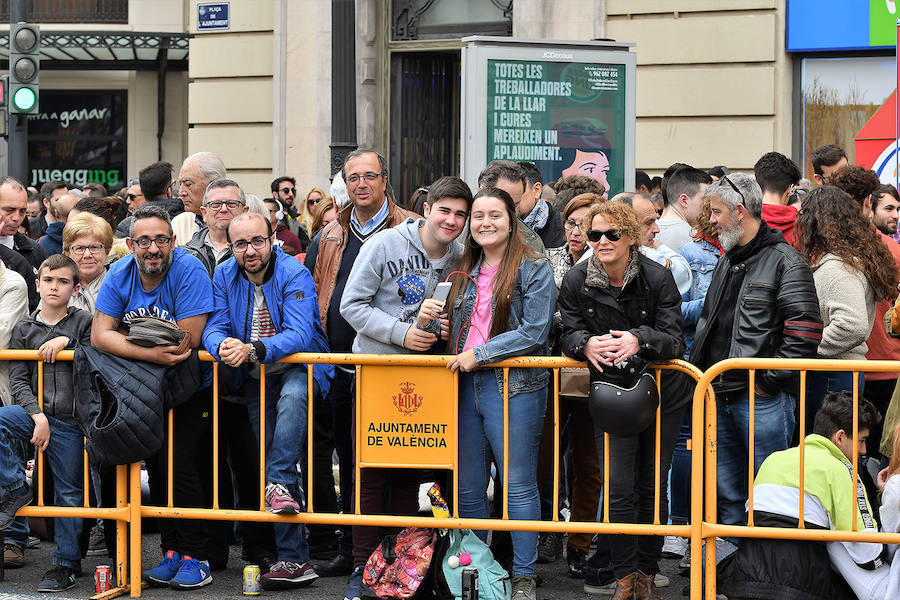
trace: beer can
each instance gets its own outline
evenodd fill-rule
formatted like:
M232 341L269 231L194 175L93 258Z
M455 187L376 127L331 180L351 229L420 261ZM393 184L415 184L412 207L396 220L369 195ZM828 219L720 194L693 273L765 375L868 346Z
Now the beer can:
M478 600L479 596L478 585L478 570L475 568L467 568L462 571L462 587L461 600Z
M252 596L260 595L261 591L261 573L259 565L246 565L243 570L243 595Z
M99 594L111 590L111 567L108 565L98 565L95 570L95 593Z

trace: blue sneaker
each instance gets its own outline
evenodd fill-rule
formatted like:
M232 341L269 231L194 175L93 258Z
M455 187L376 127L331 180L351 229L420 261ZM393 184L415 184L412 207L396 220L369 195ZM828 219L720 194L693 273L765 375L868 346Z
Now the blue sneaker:
M212 578L208 561L203 561L191 558L190 556L184 555L180 567L175 575L169 582L169 587L173 589L192 589L202 587L211 583Z
M170 550L165 553L164 557L157 567L146 571L142 573L142 578L155 585L163 586L168 585L170 581L179 570L182 560L181 554L172 550Z
M345 594L344 600L360 600L363 580L364 566L359 566L354 569L349 578L348 583L348 588Z

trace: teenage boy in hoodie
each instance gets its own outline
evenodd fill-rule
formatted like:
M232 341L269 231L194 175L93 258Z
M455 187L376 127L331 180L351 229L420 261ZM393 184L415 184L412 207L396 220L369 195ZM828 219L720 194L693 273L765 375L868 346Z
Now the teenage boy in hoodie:
M797 216L797 209L788 205L794 185L798 184L801 177L800 169L791 159L777 152L770 152L763 155L754 166L754 176L762 191L762 219L771 227L779 230L783 233L788 244L793 244L795 232L794 228Z
M87 312L67 305L79 284L79 270L73 259L56 253L44 260L38 271L37 288L42 301L42 307L18 323L13 330L9 348L37 350L45 364L43 371L43 405L37 397L37 365L35 361L9 361L10 386L16 404L0 408L0 488L2 492L0 503L0 530L5 530L11 523L17 510L31 502L32 492L25 480L24 462L15 449L19 440L29 442L44 452L52 473L55 492L54 504L58 506L81 506L83 502L83 478L82 471L83 435L74 418L73 370L71 361L55 362L58 351L90 344L91 315ZM76 577L81 571L79 539L82 527L81 518L55 518L55 541L58 547L52 553L50 570L45 573L37 588L40 592L58 592L74 587Z
M425 322L435 319L443 307L430 300L438 283L446 279L465 249L456 240L463 230L472 202L472 194L467 184L457 177L441 177L430 186L423 219L409 218L403 223L377 234L363 246L349 276L340 305L341 315L357 333L352 348L354 353L389 354L429 351L438 341L438 336L419 325L420 308L434 312L422 316ZM415 514L417 509L417 480L400 471L366 469L362 472L360 486L360 510L364 514L382 510L383 490L390 490L389 506L385 507L391 514ZM345 600L359 599L364 564L379 542L377 527L353 526L353 568ZM440 333L444 340L448 334L448 321L442 318Z

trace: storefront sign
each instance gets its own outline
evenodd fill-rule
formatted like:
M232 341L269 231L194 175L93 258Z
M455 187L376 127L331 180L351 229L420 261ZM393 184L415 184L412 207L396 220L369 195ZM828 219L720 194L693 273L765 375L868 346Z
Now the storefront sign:
M457 376L444 367L362 366L357 384L360 391L359 407L360 465L375 466L379 464L425 467L451 466L456 463L457 430L456 426L457 394Z
M222 30L227 30L230 26L230 19L229 15L230 9L229 2L220 2L216 3L199 3L197 9L197 28L199 31Z
M84 91L80 90L40 90L40 113L29 118L29 157L27 185L38 187L49 180L62 180L80 187L91 182L101 183L112 193L123 187L126 179L127 151L127 92L123 90Z

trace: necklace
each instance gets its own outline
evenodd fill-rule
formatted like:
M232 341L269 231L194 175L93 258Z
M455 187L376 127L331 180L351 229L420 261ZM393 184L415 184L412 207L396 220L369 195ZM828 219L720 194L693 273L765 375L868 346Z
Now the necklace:
M495 264L490 264L487 260L483 258L482 262L485 268L492 268L496 267L499 263L499 262Z

